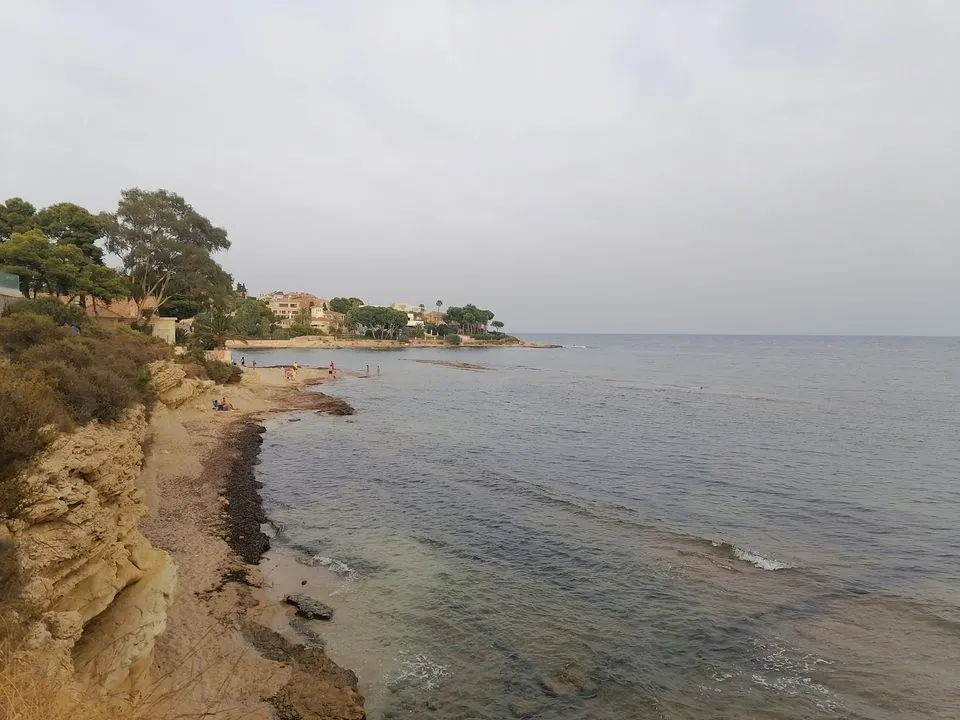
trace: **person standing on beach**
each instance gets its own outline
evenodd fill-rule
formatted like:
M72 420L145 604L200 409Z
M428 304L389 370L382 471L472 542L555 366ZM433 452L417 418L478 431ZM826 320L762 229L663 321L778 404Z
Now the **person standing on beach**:
M368 378L370 375L370 366L368 363L366 366L366 374Z
M240 363L242 367L245 367L245 356L242 356L241 359L241 363Z

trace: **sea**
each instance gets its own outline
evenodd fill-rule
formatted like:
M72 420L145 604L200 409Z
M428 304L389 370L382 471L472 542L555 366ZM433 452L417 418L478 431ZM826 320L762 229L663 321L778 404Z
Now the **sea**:
M334 660L357 671L371 719L791 718L960 718L960 339L944 338L574 335L527 337L564 347L381 351L278 350L245 352L246 363L337 366L360 374L317 389L348 399L358 414L345 418L305 413L269 419L257 473L274 539L266 564L280 567L336 612L332 621L311 623Z

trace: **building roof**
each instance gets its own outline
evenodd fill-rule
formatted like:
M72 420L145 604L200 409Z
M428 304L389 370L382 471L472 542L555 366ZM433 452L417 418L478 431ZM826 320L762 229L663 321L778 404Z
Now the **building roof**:
M89 302L85 308L87 316L106 319L133 320L140 319L140 310L154 310L157 306L156 298L150 297L145 299L139 308L133 299L120 299L109 303L95 302Z

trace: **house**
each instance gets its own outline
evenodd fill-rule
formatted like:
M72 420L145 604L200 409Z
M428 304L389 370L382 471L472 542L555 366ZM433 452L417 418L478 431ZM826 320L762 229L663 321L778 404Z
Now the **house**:
M176 331L177 321L175 317L163 317L154 313L157 308L156 298L148 297L139 305L132 299L121 299L108 303L99 302L94 299L89 300L85 308L86 315L100 325L109 327L128 326L142 319L141 313L145 311L151 314L148 321L151 330L151 334L172 345L176 343Z
M16 275L0 272L0 313L7 305L24 298L20 290L19 277Z
M421 327L424 325L423 312L423 306L419 305L414 305L406 303L394 303L389 307L406 313L408 317L407 327Z
M435 325L439 325L444 323L444 313L435 311L428 311L423 314L423 319L426 324Z
M310 314L309 324L315 328L314 321L320 322L327 320L326 313L330 312L328 301L306 292L291 292L277 291L261 296L260 299L265 302L276 317L282 327L290 327L295 321L299 313L304 310L308 310Z

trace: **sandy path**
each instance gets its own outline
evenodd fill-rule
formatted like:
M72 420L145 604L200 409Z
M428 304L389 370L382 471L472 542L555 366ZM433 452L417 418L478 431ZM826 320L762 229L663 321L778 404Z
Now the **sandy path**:
M290 664L268 660L251 651L237 629L246 609L255 603L241 579L260 584L258 567L243 564L226 542L226 501L222 494L227 474L231 472L237 451L231 442L252 417L287 408L307 407L316 394L296 392L303 385L324 382L327 378L325 371L301 369L295 383L286 382L281 369L246 370L241 384L223 387L188 408L171 410L159 404L152 417L141 485L146 494L149 510L141 522L141 532L156 546L170 553L177 567L178 587L165 632L158 638L154 674L160 717L175 717L180 713L217 713L216 718L250 718L266 720L275 716L265 698L275 695L291 676ZM236 412L213 412L207 404L214 397L224 397L236 408Z

